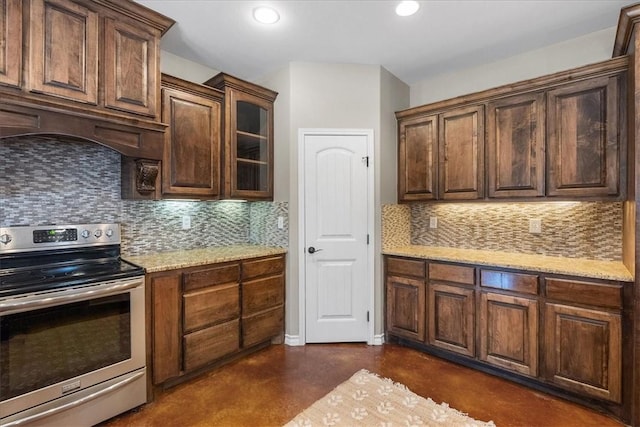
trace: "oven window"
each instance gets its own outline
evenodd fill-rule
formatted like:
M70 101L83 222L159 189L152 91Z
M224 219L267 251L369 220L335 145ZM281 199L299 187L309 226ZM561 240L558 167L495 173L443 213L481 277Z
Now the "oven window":
M130 294L125 293L120 295L112 296L4 316L0 318L0 402L128 359L131 355Z

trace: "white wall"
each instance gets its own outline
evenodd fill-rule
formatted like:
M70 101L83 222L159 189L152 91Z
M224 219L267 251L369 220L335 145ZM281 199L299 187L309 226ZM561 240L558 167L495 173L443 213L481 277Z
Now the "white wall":
M507 84L538 77L588 64L606 60L611 58L616 31L615 27L588 34L588 35L521 54L499 61L427 78L410 86L410 106L418 106Z
M396 126L393 111L408 107L409 87L380 66L295 62L263 79L259 83L279 92L275 107L275 152L276 170L281 164L286 171L277 171L275 175L276 199L289 201L289 261L287 271L287 301L286 334L291 337L299 336L298 290L299 286L297 257L304 243L298 241L298 129L303 128L357 128L374 130L375 184L375 228L380 231L380 202L395 201L396 149ZM380 255L376 259L376 333L382 333L382 284ZM378 255L381 248L378 235L374 250ZM289 163L284 166L285 158Z
M161 72L167 74L189 81L197 83L203 83L219 73L219 71L189 60L183 58L166 51L161 51L161 59L160 64Z

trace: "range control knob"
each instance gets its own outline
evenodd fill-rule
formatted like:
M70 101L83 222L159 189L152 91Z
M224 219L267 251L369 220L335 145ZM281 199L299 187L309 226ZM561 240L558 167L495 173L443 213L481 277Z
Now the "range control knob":
M0 243L5 244L5 245L12 241L12 237L8 234L4 234L0 235Z
M105 233L106 236L110 238L111 237L112 237L114 233L112 229L107 229Z
M90 236L90 232L86 229L81 232L81 236L85 239L86 239Z
M98 229L96 231L95 229L94 235L96 238L100 238L102 235L102 230Z

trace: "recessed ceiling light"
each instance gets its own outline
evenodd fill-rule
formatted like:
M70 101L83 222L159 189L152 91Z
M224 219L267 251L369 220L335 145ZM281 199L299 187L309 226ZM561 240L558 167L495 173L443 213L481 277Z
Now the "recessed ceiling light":
M253 16L256 21L260 23L267 24L273 24L279 21L280 17L279 13L275 9L264 6L254 8L253 12Z
M395 10L396 14L400 16L408 16L412 15L416 13L420 7L419 2L411 0L406 1L401 1L397 6Z

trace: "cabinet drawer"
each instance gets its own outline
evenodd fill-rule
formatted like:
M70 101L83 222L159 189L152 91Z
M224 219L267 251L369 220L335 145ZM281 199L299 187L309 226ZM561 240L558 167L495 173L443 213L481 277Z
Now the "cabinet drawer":
M278 274L284 272L285 264L283 255L278 257L243 262L242 267L242 281L262 276Z
M183 274L183 282L184 292L213 285L234 282L238 282L239 278L239 264L233 264L219 265Z
M271 339L282 333L284 324L284 307L283 305L276 308L249 316L242 318L243 331L242 335L243 339L243 347L248 347Z
M431 263L433 264L429 264L429 280L435 280L458 283L460 284L475 285L474 273L475 269L472 267L441 264Z
M539 281L539 277L535 275L513 273L488 270L481 270L481 286L506 290L535 295L538 293Z
M220 285L195 292L188 293L183 295L184 305L184 330L187 332L223 321L239 317L240 313L239 294L239 285L235 283L233 284Z
M618 284L607 284L548 278L546 280L546 296L552 299L575 303L579 303L610 308L622 309L622 285Z
M397 276L407 276L420 278L424 278L426 272L425 261L396 258L387 258L387 274Z
M242 294L242 311L244 315L247 315L283 304L284 302L284 276L280 275L273 277L247 282L242 284L243 289Z
M239 320L238 319L195 332L184 336L184 370L188 371L214 361L239 349Z

